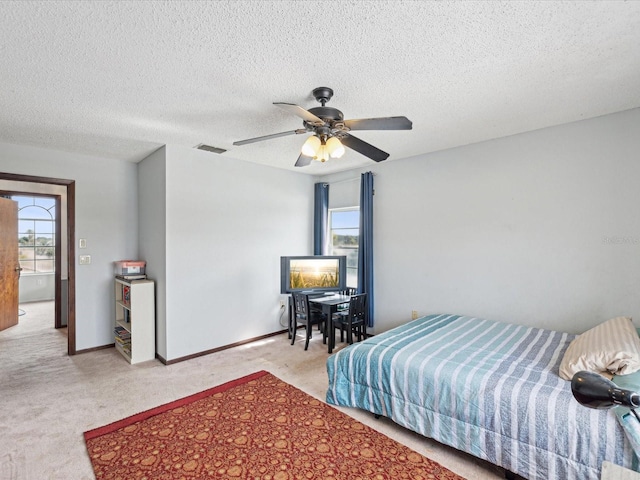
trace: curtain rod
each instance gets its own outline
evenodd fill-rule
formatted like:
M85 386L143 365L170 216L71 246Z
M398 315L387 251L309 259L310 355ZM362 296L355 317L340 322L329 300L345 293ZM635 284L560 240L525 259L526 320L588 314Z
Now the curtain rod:
M335 185L344 183L348 182L357 181L361 179L361 177L354 177L356 178L346 179L334 182L322 182L326 185ZM374 177L378 175L374 172L367 172L372 174Z

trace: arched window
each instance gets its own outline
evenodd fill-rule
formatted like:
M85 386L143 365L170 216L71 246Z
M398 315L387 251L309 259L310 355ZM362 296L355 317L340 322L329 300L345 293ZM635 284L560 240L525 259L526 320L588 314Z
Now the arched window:
M13 200L18 202L18 231L19 259L22 270L21 274L26 275L36 273L53 273L55 269L55 199L50 197L11 196Z

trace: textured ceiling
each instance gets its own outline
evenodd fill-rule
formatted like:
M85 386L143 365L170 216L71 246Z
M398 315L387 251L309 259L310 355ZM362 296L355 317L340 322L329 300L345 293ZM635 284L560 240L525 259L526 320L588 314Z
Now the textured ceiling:
M243 146L232 146L233 141L301 128L302 120L274 106L272 102L291 102L309 108L319 105L310 94L314 87L329 86L336 92L328 105L340 109L347 119L403 115L414 121L412 131L362 131L355 135L392 154L388 161L638 107L640 107L640 1L528 2L326 1L291 1L146 1L56 2L2 1L0 7L0 141L137 161L166 143L192 147L202 142L229 150L221 156L292 169L306 135L294 135ZM340 159L295 170L315 175L364 166L373 162L352 150Z

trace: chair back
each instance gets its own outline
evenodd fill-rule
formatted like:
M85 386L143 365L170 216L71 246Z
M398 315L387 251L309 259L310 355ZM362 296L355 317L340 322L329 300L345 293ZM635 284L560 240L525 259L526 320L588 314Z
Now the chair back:
M364 294L352 295L349 304L349 316L352 325L360 324L360 323L364 324L366 319L366 303L367 293L362 293Z
M357 289L353 287L346 287L346 289L338 293L345 295L352 296L357 294Z
M294 291L293 296L293 313L295 318L301 320L307 320L309 313L309 306L308 295Z

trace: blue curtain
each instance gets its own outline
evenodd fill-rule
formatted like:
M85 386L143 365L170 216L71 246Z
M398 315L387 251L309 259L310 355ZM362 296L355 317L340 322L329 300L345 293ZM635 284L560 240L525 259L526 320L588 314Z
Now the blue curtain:
M358 289L360 293L367 293L367 304L368 324L369 328L374 326L374 297L373 293L374 289L373 254L373 197L374 193L373 178L373 172L367 172L362 174L361 178L360 193L360 219L358 267Z
M329 185L326 183L315 183L314 202L314 255L328 255L328 214L329 192Z

